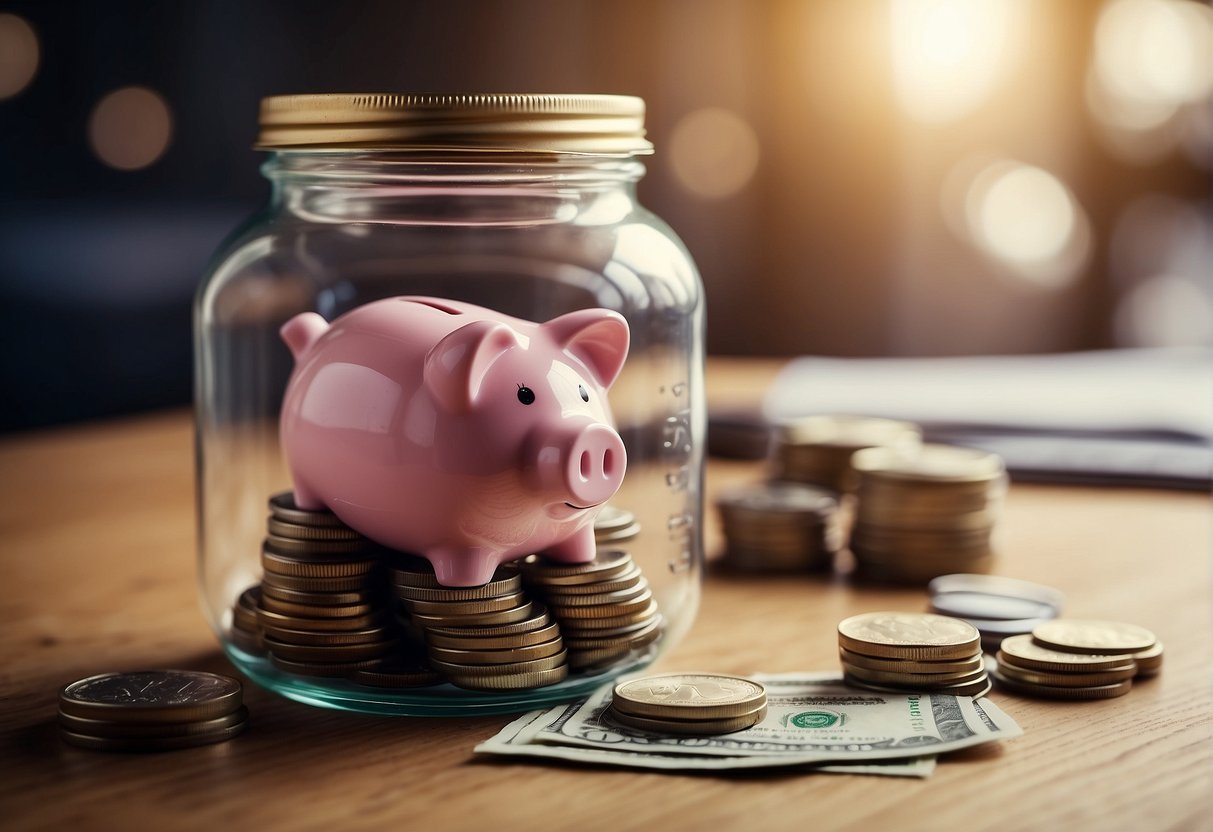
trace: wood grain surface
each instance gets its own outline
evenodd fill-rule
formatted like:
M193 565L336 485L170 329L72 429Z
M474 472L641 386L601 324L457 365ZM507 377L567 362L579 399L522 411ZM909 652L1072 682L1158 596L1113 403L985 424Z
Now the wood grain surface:
M733 775L672 774L473 758L471 747L496 732L510 718L431 719L360 716L312 708L246 685L250 731L226 744L147 756L77 750L58 741L55 724L57 690L75 678L110 670L181 666L232 673L200 611L195 580L192 435L188 413L170 413L6 439L0 442L0 525L4 564L0 593L0 827L7 829L338 829L497 830L600 829L1109 830L1212 829L1213 821L1213 698L1210 694L1213 524L1207 495L1166 491L1012 486L1001 526L999 573L1050 583L1066 592L1070 616L1124 619L1152 628L1167 645L1162 676L1138 684L1128 696L1107 702L1057 703L995 693L992 698L1024 728L1024 737L946 757L928 781L790 772ZM835 625L844 616L876 609L923 610L928 602L922 590L856 587L837 577L731 577L709 566L700 612L690 635L660 662L659 669L745 673L837 669ZM714 361L709 379L715 401L751 402L772 370ZM708 490L763 476L757 464L712 462ZM709 555L721 549L716 518L708 511Z

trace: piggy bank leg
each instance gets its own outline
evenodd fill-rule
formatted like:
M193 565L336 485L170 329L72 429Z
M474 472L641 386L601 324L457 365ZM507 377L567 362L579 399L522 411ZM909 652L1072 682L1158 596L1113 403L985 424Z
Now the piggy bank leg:
M596 543L592 525L588 524L571 536L547 549L541 553L544 557L563 562L574 563L580 563L594 561L596 554Z
M327 508L323 502L307 485L303 483L297 478L295 478L293 492L295 503L299 509L307 511L319 511Z
M484 585L490 581L499 563L499 558L496 553L483 548L461 549L439 547L422 553L433 566L438 583L448 587L467 587Z

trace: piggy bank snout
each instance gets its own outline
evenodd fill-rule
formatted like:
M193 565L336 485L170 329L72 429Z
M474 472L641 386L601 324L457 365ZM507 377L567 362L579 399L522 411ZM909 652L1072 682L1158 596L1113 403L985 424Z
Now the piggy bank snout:
M607 424L586 420L577 420L558 429L539 431L533 439L534 454L532 458L538 480L542 488L562 491L565 495L565 501L577 508L589 507L604 502L614 495L621 485L626 468L626 452L620 435Z

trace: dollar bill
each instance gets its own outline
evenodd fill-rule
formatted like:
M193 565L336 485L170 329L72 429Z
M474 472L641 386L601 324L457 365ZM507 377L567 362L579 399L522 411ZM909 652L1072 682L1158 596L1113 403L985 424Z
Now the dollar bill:
M690 737L652 734L615 723L610 716L610 684L579 702L527 715L475 749L482 753L506 753L651 768L699 770L802 765L874 765L874 773L893 773L897 763L914 769L895 772L919 777L930 763L915 762L944 752L1021 735L1019 726L990 701L939 694L888 694L857 690L845 686L836 673L752 676L767 686L768 714L757 726L736 733L710 737Z

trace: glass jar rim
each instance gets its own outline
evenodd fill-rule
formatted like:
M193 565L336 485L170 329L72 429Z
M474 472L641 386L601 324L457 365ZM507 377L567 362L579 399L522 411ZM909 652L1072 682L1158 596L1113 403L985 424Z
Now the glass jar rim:
M645 101L636 96L540 94L425 94L353 93L269 96L261 101L257 150L308 149L371 149L515 151L623 155L652 154L653 146L644 136Z

